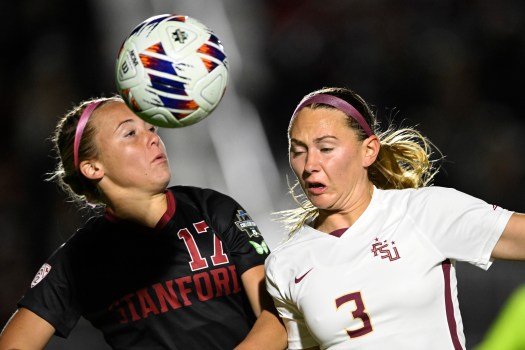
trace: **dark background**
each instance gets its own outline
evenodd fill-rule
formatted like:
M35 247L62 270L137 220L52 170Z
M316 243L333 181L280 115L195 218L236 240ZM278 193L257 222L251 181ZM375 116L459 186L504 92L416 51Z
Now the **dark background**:
M5 324L34 274L53 250L71 235L87 214L78 212L53 183L43 181L55 165L48 139L62 114L78 102L89 97L114 94L113 65L118 46L132 27L152 15L168 12L187 14L216 26L226 48L236 46L231 59L232 79L225 99L241 99L252 106L254 115L259 118L274 164L281 174L274 186L276 210L290 206L285 201L287 165L286 129L290 114L304 94L324 86L346 86L356 90L377 109L380 120L408 126L416 126L437 145L447 158L434 184L455 188L511 210L525 213L525 161L524 120L525 3L519 0L429 1L252 0L248 1L105 1L25 0L0 4L0 33L2 71L0 89L4 133L0 143L3 153L0 163L0 324ZM459 298L469 348L479 342L507 298L525 279L525 265L517 262L496 262L488 273L464 263L458 264ZM69 341L54 339L49 348L99 348L100 338L82 320ZM213 118L231 118L219 108ZM248 152L238 162L258 157Z

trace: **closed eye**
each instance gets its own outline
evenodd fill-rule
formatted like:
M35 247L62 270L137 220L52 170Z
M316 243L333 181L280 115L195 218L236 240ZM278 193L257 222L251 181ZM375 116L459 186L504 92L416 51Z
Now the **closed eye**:
M300 155L305 153L305 150L298 148L291 148L290 151L290 153L294 158Z

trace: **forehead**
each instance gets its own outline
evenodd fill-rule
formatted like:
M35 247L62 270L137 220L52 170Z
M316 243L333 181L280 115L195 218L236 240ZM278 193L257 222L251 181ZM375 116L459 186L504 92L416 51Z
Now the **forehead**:
M108 128L112 129L124 120L129 119L137 120L139 119L123 102L119 101L110 101L96 109L92 117L94 123L99 130Z
M302 137L301 135L335 134L352 132L352 130L347 124L347 116L341 111L337 109L327 108L320 108L312 109L307 107L299 111L291 122L290 129L290 138Z

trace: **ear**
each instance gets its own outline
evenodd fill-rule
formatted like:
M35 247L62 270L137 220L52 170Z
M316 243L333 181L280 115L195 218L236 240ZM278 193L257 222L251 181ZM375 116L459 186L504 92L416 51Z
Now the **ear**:
M79 168L81 173L87 178L91 180L97 180L101 179L104 175L104 171L103 168L100 163L94 160L85 160L80 163Z
M363 161L363 165L364 167L368 167L374 163L378 155L380 148L380 142L379 138L375 135L372 135L363 141L363 150L364 154Z

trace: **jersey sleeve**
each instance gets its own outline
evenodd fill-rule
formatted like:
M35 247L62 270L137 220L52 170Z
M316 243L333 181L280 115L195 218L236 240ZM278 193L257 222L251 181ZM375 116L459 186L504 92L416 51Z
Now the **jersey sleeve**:
M266 282L266 288L273 300L275 306L279 314L285 325L288 336L288 349L303 349L319 345L311 335L308 329L304 318L294 302L285 293L288 287L284 284L287 279L279 276L279 270L275 255L270 254L265 264Z
M492 263L491 254L510 217L513 213L474 197L453 189L438 187L431 187L415 191L409 206L408 211L420 232L424 234L435 248L446 258L469 262L484 269L488 269Z
M205 202L203 207L207 215L211 221L211 225L220 237L221 240L227 245L226 249L229 251L233 258L239 275L251 268L263 264L270 251L257 225L245 209L240 204L230 197L221 193L211 190L206 190L207 194L203 197Z
M55 334L61 337L67 337L78 321L81 315L73 288L74 283L72 279L73 275L70 270L69 257L69 252L65 244L55 251L47 261L42 266L36 274L32 282L30 287L22 298L18 301L18 308L23 307L30 310L51 324L55 329Z

